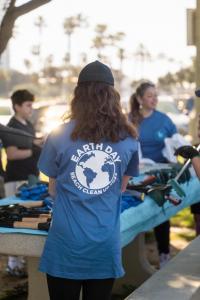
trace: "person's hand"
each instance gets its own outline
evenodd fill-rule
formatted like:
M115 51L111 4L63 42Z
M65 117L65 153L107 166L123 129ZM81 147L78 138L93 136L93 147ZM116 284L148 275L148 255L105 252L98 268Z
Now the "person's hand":
M189 145L185 146L182 146L176 149L174 153L175 156L179 156L178 155L182 156L182 157L187 159L191 159L197 156L199 156L199 154L198 150L191 146L187 146Z
M34 145L40 147L42 147L44 143L44 138L36 138L38 139L34 139L33 142Z

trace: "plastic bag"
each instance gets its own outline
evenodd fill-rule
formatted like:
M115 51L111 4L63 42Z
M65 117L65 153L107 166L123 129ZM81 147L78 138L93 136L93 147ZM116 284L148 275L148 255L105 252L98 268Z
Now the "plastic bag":
M174 154L175 150L181 146L187 145L191 145L191 143L186 140L181 134L177 133L172 136L173 137L167 138L166 137L164 141L165 143L165 147L162 151L163 156L170 162L175 163L177 162L176 156Z

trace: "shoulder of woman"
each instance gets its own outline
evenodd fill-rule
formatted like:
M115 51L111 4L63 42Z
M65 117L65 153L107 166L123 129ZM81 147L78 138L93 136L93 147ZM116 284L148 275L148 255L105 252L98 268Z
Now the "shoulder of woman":
M162 117L164 119L168 119L169 120L170 119L171 120L169 116L165 113L158 110L155 110L154 113L160 117Z
M64 123L60 125L54 129L50 132L47 139L51 141L52 143L56 145L57 144L61 141L62 141L65 136L65 141L66 139L66 137L70 136L72 131L73 125L70 120L70 122Z
M137 148L139 143L138 138L135 138L130 136L126 138L126 142L129 142L130 144L136 146Z

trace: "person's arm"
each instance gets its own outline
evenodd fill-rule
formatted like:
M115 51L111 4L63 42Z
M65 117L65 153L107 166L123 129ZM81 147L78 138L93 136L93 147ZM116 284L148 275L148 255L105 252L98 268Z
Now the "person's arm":
M192 164L196 173L196 174L200 180L200 157L194 157L192 160Z
M33 142L34 145L40 147L42 147L44 143L44 138L37 138L39 139L34 139Z
M56 182L55 178L53 178L49 177L49 186L48 190L50 195L53 199L55 198L56 188Z
M124 175L122 180L122 184L121 191L124 192L126 191L126 188L129 181L131 177L131 176Z
M9 160L19 160L28 158L32 156L32 150L30 149L26 149L24 150L16 148L18 147L12 146L10 146L6 148L6 153L8 161Z
M2 160L2 151L0 147L0 177L3 177L4 175L3 165Z
M122 193L126 191L126 188L129 181L132 177L138 176L139 170L139 163L138 148L138 144L135 151L136 152L133 152L132 156L129 162L126 170L123 176L122 180L122 184L121 189Z

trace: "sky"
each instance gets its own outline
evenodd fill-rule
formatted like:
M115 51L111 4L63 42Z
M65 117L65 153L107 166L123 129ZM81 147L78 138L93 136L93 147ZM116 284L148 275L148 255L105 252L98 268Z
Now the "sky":
M195 53L195 46L187 46L186 25L186 8L195 8L196 0L126 0L122 1L112 0L103 0L99 1L91 0L52 0L52 3L47 4L28 14L19 18L16 23L15 38L12 38L9 45L10 53L11 66L15 69L25 72L24 59L30 59L33 65L33 69L38 70L38 62L31 54L31 49L33 45L38 44L39 38L38 30L34 24L38 16L42 16L45 20L46 26L42 34L42 58L52 54L54 58L54 64L60 65L67 50L67 39L63 29L63 23L65 18L81 13L88 19L89 27L84 29L77 29L72 38L72 62L77 65L80 61L80 53L86 52L88 56L88 62L97 59L95 50L91 48L91 42L94 36L94 29L97 24L107 24L109 33L124 32L126 36L120 45L126 51L127 57L123 67L125 74L134 80L142 76L151 80L155 80L169 71L175 71L182 66L186 66L191 63L191 58ZM133 54L141 42L155 58L160 53L165 54L168 58L173 58L175 62L169 63L161 60L156 62L147 63L143 66L134 60ZM107 52L111 59L111 67L119 68L119 61L114 51ZM27 1L18 0L17 5Z

